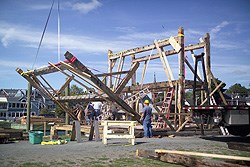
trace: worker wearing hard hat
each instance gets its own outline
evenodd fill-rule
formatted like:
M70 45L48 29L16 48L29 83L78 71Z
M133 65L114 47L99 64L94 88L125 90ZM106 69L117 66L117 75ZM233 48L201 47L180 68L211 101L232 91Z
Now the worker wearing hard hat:
M152 114L152 109L149 105L149 100L145 100L144 103L144 107L142 111L141 121L143 122L144 136L146 138L151 138L152 136L152 129L151 120L153 115Z

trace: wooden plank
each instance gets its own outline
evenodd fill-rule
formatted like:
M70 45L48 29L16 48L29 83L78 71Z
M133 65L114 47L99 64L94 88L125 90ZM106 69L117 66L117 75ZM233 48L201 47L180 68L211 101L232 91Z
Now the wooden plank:
M249 161L250 161L250 157L237 156L225 155L214 154L206 153L195 152L185 151L170 150L156 149L155 152L159 154L163 154L167 153L174 154L187 155L196 156L205 157L216 158L232 160Z
M180 44L178 44L174 37L171 36L169 39L169 41L171 45L175 50L177 53L181 50L181 48Z
M131 78L138 68L139 67L139 63L137 62L138 63L134 63L131 68L127 75L125 76L121 82L117 87L114 93L116 94L120 94L128 82Z
M109 96L110 100L115 102L120 106L127 112L135 116L132 116L139 122L141 123L140 119L140 115L136 112L125 102L117 95L115 94L97 77L89 70L76 58L72 63L73 66L82 71L90 75L90 80L104 92ZM71 60L73 56L70 52L66 52L65 55L66 59Z
M164 70L166 74L171 87L173 87L172 78L170 77L172 77L170 73L171 73L171 72L168 61L167 62L165 58L164 60L165 54L165 53L159 46L158 42L155 40L154 43L155 41L155 45L160 55L160 59L162 63Z

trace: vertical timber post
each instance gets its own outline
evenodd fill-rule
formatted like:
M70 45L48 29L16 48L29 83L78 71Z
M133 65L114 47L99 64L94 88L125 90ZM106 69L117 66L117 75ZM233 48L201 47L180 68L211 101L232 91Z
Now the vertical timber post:
M28 86L27 97L27 108L26 113L27 111L26 127L26 131L27 133L30 129L30 120L31 106L31 99L32 87L30 83L31 82L28 82Z
M112 55L112 51L110 50L108 50L108 73L112 73L112 67L113 69L112 63L112 59L110 59L110 55ZM111 90L112 86L112 76L108 76L108 85L107 85Z
M180 115L179 116L179 128L182 125L185 119L185 118L182 114L181 116L184 100L184 82L185 78L184 73L185 68L184 65L184 58L185 60L184 53L184 30L181 26L178 30L178 43L180 44L181 48L181 49L178 55L179 63L179 81L178 86L179 84L178 95L178 110Z
M210 37L209 33L205 33L207 34L204 36L205 48L204 46L205 58L206 76L207 76L208 88L209 92L211 92L211 76L210 71L211 67L210 54Z
M69 115L68 113L65 113L65 124L68 125L70 124L70 120ZM65 96L69 96L70 94L70 82L65 89ZM69 109L69 103L67 102L65 104ZM68 135L68 131L65 131L65 135Z
M131 78L131 86L135 86L136 84L136 71ZM135 102L132 104L132 108L137 112L139 112L138 109L139 111L139 107L138 108L137 103L139 105L139 103ZM133 55L135 54L131 55L131 67L133 64L134 59L135 61L135 55ZM126 112L126 118L128 118L128 114ZM133 94L131 91L131 96L133 96Z

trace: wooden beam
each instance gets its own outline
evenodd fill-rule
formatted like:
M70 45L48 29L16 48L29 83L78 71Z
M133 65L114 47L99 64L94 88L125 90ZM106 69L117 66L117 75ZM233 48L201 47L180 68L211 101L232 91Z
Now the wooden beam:
M154 44L151 44L144 46L131 49L122 51L117 53L112 54L108 57L111 59L115 59L119 58L122 53L124 57L125 56L128 56L139 53L151 50L156 48ZM162 39L164 40L159 40L158 42L160 47L162 47L170 45L169 40L167 39ZM177 38L176 36L175 38Z
M190 121L191 116L188 116L187 118L176 131L176 132L180 132L185 126L188 121ZM179 113L179 117L182 116L183 116L182 113Z
M125 76L121 82L117 87L114 93L116 94L120 94L128 82L134 74L138 68L139 67L139 63L138 62L134 64L133 64L130 70L126 76Z
M57 95L61 94L61 92L65 90L65 89L68 85L74 78L73 74L72 76L68 77L65 82L61 87L56 93Z
M185 67L184 63L185 59L184 52L185 54L184 43L184 30L181 26L178 30L178 43L180 44L181 48L181 49L178 54L179 66L179 70L178 75L179 73L179 78L178 87L179 85L178 92L178 109L179 113L183 112L182 108L184 104L184 96L185 90L184 92L185 84ZM180 115L179 116L179 126L181 126L184 121L184 117Z
M204 48L205 44L203 41L202 43L200 43L192 45L186 46L184 50L187 51L189 51L199 49ZM148 55L146 56L140 57L133 60L133 64L135 62L140 62L145 61L149 59L150 55ZM173 49L174 50L169 50L165 51L165 55L168 56L170 56L178 53ZM150 59L153 60L159 58L160 58L160 54L158 53L156 54L152 54Z
M141 91L139 90L144 89L147 87L149 88L150 92L163 92L161 91L170 87L170 86L168 81L163 81L165 82L148 83L143 84L143 87L141 88L141 85L129 86L125 87L122 91L124 93L126 92L131 93ZM193 82L194 84L193 80L185 80L185 88L188 89L192 89L193 87ZM178 80L172 80L173 84L178 83Z
M168 61L165 61L167 60L163 58L166 57L164 50L161 48L159 46L158 42L155 40L154 42L157 49L160 55L160 59L162 63L164 70L166 74L171 87L173 87L172 80L171 76L172 77L170 73L171 73L170 67L169 66Z
M76 58L72 63L73 66L78 69L90 75L90 80L104 92L109 96L110 100L115 102L120 106L127 112L133 115L133 116L137 121L141 123L140 119L140 115L136 112L125 102L117 95L115 94L97 77L85 66ZM67 51L65 54L66 59L71 60L73 56L74 57L71 53Z
M189 152L170 150L151 150L137 149L136 152L136 156L158 160L168 163L175 164L179 164L185 166L189 166L196 167L200 166L217 167L223 167L227 166L228 167L232 167L244 165L249 165L249 161L234 160L226 159L214 159L208 158L206 157L207 153L201 153L205 155L198 157L196 156L198 155L193 155L185 154ZM211 155L215 155L217 154L213 154ZM181 154L178 153L183 153Z
M223 82L221 82L209 95L208 97L210 97L222 86ZM206 99L199 105L201 106L206 103L207 99L208 100L207 96Z
M130 71L122 71L118 72L107 73L95 74L97 77L110 76L112 76L122 74L126 74Z
M210 68L208 68L208 70L212 79L212 80L216 87L218 86L218 84L215 79L215 77L214 77L212 72ZM225 106L226 104L227 106L227 103L224 96L220 90L218 90L220 96Z
M165 153L176 154L184 155L199 156L204 157L215 158L226 159L231 160L235 160L250 161L250 157L235 156L227 155L212 154L208 153L192 152L188 151L184 151L170 150L168 150L158 149L154 151L159 154Z

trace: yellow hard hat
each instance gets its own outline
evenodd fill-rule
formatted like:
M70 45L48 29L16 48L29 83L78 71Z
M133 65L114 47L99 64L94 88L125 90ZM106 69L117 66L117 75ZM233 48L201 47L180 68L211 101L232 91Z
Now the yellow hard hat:
M149 104L149 100L145 100L144 103Z

